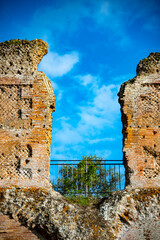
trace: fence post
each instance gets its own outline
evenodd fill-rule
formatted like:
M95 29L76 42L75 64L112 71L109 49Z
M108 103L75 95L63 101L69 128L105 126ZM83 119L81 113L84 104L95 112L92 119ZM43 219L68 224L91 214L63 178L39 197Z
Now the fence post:
M87 159L86 162L86 188L85 195L87 198Z

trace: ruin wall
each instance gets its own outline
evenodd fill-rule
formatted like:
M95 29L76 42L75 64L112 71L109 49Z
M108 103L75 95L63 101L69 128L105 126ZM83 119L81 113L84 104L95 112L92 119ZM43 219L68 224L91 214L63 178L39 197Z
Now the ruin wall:
M51 139L52 119L51 115L54 109L55 99L51 83L44 73L36 71L39 63L42 58L47 52L48 48L47 44L40 40L27 41L25 40L12 40L0 44L0 125L0 163L1 167L0 176L0 187L8 187L12 186L27 187L49 187L50 173L49 175L50 159L50 147Z
M119 99L121 106L123 128L124 160L126 175L126 189L112 193L108 198L101 199L97 204L89 206L80 206L69 201L49 186L49 163L52 122L51 114L54 109L55 97L49 79L42 73L36 71L39 62L47 52L48 46L41 40L28 41L24 40L11 40L0 44L0 165L1 169L0 174L0 239L5 240L29 240L101 240L144 240L148 239L159 240L160 232L160 215L159 156L159 128L160 124L159 113L159 100L160 80L159 75L160 53L152 53L148 58L141 61L137 68L137 76L122 85L119 94Z
M137 76L134 78L122 84L119 94L119 101L121 105L122 118L123 128L123 154L124 162L126 173L126 186L129 185L136 188L151 187L160 187L160 73L159 75L160 67L160 53L151 53L149 56L141 61L140 62L137 67Z

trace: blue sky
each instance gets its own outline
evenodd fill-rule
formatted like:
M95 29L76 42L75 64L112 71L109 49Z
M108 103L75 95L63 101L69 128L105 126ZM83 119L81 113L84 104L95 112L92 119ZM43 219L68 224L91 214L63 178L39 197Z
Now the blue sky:
M136 66L140 60L146 57L152 52L160 52L160 4L158 0L97 0L41 0L15 1L1 0L0 28L0 42L12 39L41 39L47 42L49 46L49 51L40 64L38 69L46 74L50 78L56 97L56 110L53 116L53 125L51 151L51 159L81 159L81 156L93 154L101 156L105 159L122 159L122 128L120 110L117 95L120 86L123 82L132 78L136 75Z

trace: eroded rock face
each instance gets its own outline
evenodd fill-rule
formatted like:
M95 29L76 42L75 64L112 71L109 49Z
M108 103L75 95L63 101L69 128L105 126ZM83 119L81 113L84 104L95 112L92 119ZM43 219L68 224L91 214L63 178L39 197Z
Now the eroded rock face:
M123 128L123 143L124 163L126 170L126 185L130 185L137 188L148 187L160 187L160 73L160 53L151 53L148 58L143 59L137 66L137 76L129 81L122 84L119 94L119 101L121 105L122 118Z
M37 239L54 240L110 240L115 239L112 233L109 229L109 225L107 223L100 214L96 207L84 207L69 203L59 194L52 190L48 189L44 190L45 189L36 188L18 189L13 187L8 189L0 188L0 211L2 215L8 215L13 218L17 222L19 222L32 232L40 238ZM5 235L0 232L0 239ZM14 237L14 233L11 235Z
M26 233L29 234L28 230L34 234L33 239L50 240L129 240L127 239L136 240L151 239L158 240L160 235L160 219L159 215L160 209L160 189L147 188L145 189L128 189L114 193L107 199L102 201L97 205L84 207L69 203L59 194L52 190L36 189L38 188L18 189L13 187L8 189L0 188L0 211L3 218L8 215L14 220L16 225L20 222L26 229ZM7 235L0 231L0 239ZM25 229L17 229L17 234ZM16 236L13 231L12 237Z
M160 189L152 188L142 188L140 189L128 189L114 193L106 200L100 205L100 211L105 220L106 220L110 226L110 230L116 240L140 240L151 239L155 240L159 239L160 233L160 219L159 215L160 209Z
M49 187L50 173L49 175L50 157L51 130L52 128L52 117L51 115L54 109L55 99L51 83L44 73L36 71L37 67L43 56L48 52L48 45L41 40L25 41L27 40L12 40L0 44L0 127L0 164L1 168L0 175L0 186L3 187L12 186L27 187L31 186L38 187Z

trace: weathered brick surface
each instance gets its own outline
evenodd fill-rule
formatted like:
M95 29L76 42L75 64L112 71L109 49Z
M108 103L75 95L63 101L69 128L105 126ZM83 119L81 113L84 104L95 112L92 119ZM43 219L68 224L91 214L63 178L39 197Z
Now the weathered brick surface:
M13 219L10 219L9 216L1 214L0 215L0 240L38 240L39 238L33 233L25 227L23 226L17 221Z
M137 76L129 81L122 84L119 94L119 101L121 105L122 118L123 128L123 143L124 163L126 170L126 185L130 185L137 188L140 187L160 187L160 73L159 75L160 67L160 53L151 53L148 58L142 60L137 67Z
M0 124L0 164L1 168L0 175L0 187L14 185L24 187L34 186L39 187L48 187L49 185L50 146L51 140L52 118L51 114L54 109L55 99L51 84L49 80L44 73L36 71L39 62L47 52L48 46L41 40L26 41L16 40L8 42L0 43Z

